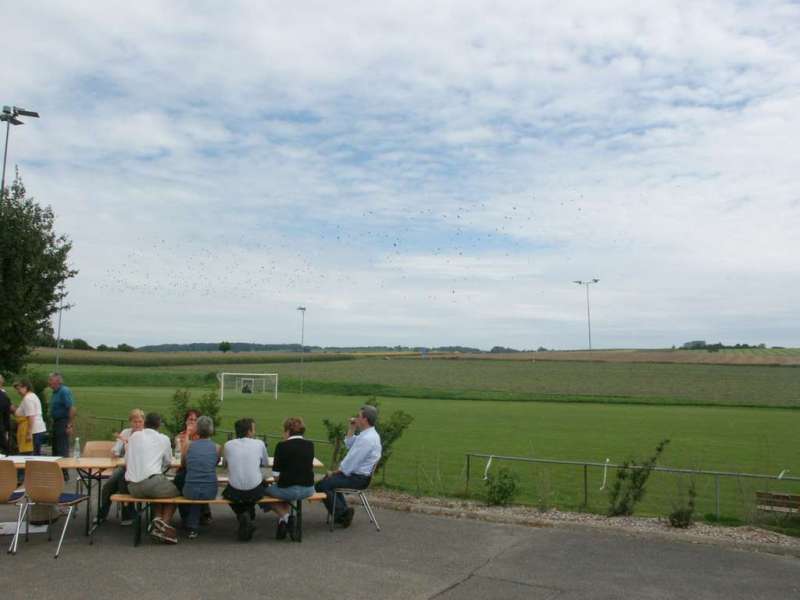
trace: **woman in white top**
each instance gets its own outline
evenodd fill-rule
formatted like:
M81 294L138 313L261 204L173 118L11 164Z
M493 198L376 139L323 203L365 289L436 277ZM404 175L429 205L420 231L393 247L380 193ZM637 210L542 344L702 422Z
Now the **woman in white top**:
M31 382L25 378L15 383L14 387L22 398L21 402L15 413L19 423L20 419L27 419L27 433L25 439L30 443L31 441L33 446L32 455L40 455L42 442L46 431L46 426L42 416L42 411L41 402L37 395L33 392L33 388ZM22 454L29 454L29 452L25 452Z

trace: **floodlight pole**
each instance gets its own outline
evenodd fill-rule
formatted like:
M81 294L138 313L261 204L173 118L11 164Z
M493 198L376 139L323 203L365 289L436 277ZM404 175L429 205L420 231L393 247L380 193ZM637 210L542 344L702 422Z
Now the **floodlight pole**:
M16 117L23 116L39 118L39 113L14 106L13 107L3 106L0 116L0 121L6 122L6 131L2 171L2 175L0 178L0 202L3 201L5 189L4 185L7 159L8 143L9 139L10 127L12 124L16 126L24 124Z
M3 161L2 170L2 179L0 179L0 203L4 198L4 185L6 168L8 144L10 128L10 119L6 121L6 133L5 140Z
M592 349L591 326L590 308L589 289L590 284L595 284L599 282L599 279L595 278L586 281L580 280L576 280L572 283L585 286L586 291L587 313L588 339L589 351L593 350Z
M300 306L296 309L301 312L301 346L300 350L301 354L300 361L300 393L303 394L304 390L304 320L306 309L304 306Z

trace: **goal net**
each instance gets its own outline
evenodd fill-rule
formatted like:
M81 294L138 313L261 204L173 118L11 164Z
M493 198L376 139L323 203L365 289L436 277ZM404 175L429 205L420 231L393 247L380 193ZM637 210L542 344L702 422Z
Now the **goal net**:
M247 394L258 395L271 395L274 399L278 398L278 373L228 373L224 372L217 375L220 385L220 401L223 402L226 394L231 395Z

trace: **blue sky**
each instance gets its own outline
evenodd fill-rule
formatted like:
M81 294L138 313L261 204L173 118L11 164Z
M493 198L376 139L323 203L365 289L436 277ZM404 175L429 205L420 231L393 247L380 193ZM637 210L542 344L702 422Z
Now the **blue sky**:
M307 342L321 345L404 344L578 348L586 345L585 298L573 279L600 278L591 294L595 347L666 347L692 339L798 346L800 323L792 308L800 291L795 264L800 203L797 181L800 85L800 6L792 2L671 2L652 4L621 2L440 2L301 4L232 2L224 12L212 3L32 3L16 10L6 43L3 102L39 110L43 118L13 130L8 161L19 166L30 193L56 210L59 228L74 240L73 263L81 272L68 286L74 308L65 314L63 334L96 343L145 343L231 340L285 343L299 338L298 304L306 306Z

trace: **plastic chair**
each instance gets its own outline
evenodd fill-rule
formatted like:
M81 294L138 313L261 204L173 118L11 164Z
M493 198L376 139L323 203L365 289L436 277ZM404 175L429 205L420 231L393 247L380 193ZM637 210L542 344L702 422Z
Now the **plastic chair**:
M26 518L26 541L28 540L29 512L30 507L37 504L54 506L59 508L69 507L54 558L59 557L65 534L75 507L82 502L90 500L88 496L79 494L63 493L64 485L63 473L59 463L47 461L27 461L25 471L25 493L27 500L21 512L17 525L17 530L10 552L16 554L22 520ZM48 523L48 540L52 540L51 523ZM93 544L93 536L90 532L90 544Z
M17 470L13 461L9 460L0 460L0 504L16 504L19 508L17 523L20 523L23 506L25 502L25 494L24 490L16 491L18 487L17 476ZM10 553L16 539L16 536L12 538L12 543L9 549ZM19 531L18 527L17 536Z
M333 494L332 508L328 517L328 521L332 532L334 528L334 519L337 494L340 493L347 496L357 495L370 520L374 525L377 531L380 531L380 527L366 496L365 492L369 488L373 476L377 467L377 462L373 467L368 480L367 485L364 489L346 488L339 488L332 490Z

